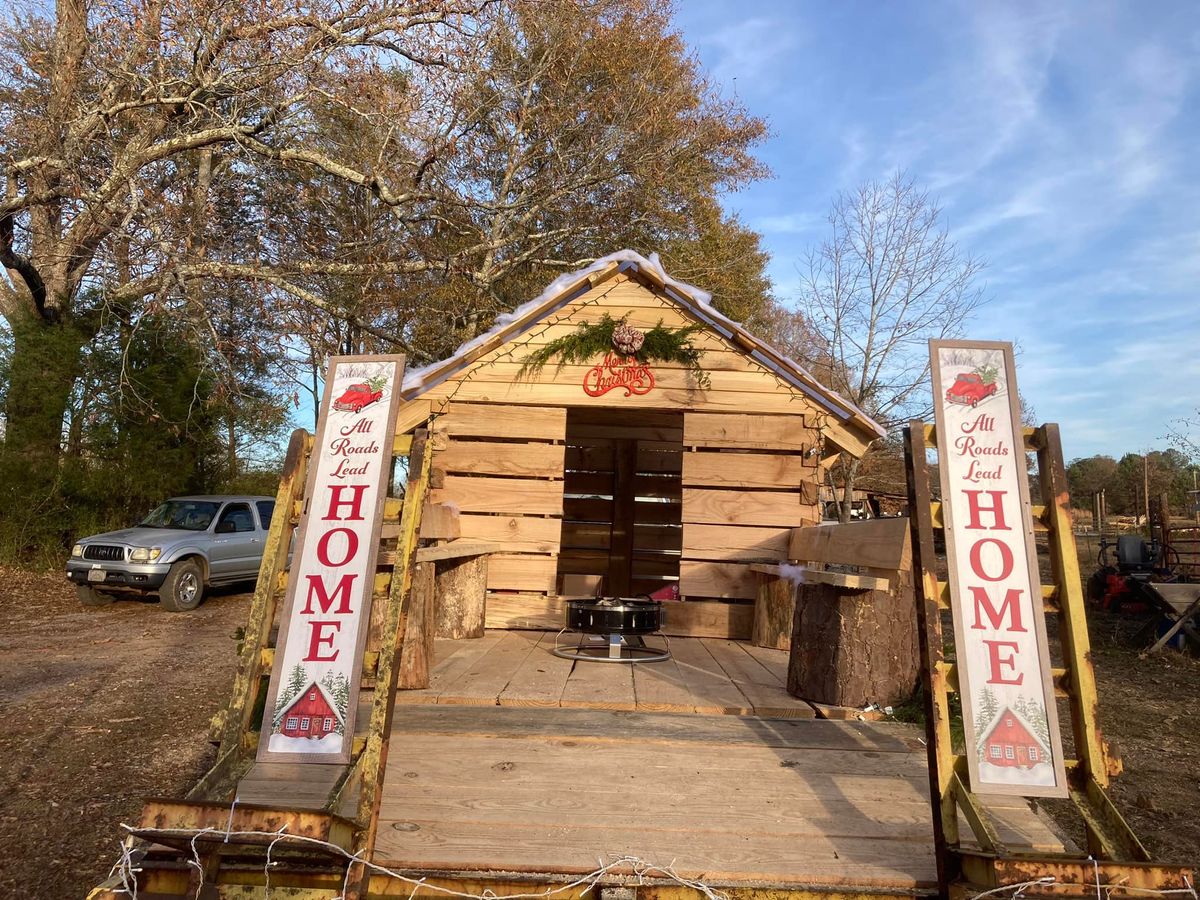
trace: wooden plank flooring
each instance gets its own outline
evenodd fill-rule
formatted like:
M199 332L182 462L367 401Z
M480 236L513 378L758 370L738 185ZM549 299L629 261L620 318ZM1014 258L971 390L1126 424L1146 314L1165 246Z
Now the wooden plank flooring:
M657 663L622 664L572 661L553 655L556 637L552 632L488 632L483 639L438 642L429 689L397 692L397 705L423 704L601 709L632 711L662 711L711 715L753 715L784 718L814 718L812 706L786 693L787 652L756 648L741 642L718 639L670 638L671 660ZM573 645L577 636L567 634L558 639L561 644ZM651 637L649 642L657 645L663 638Z
M398 692L374 860L389 867L425 872L510 872L560 876L586 873L617 856L629 855L717 886L897 889L924 895L936 892L925 748L915 727L891 723L816 720L809 707L785 694L786 654L719 639L672 639L672 660L659 664L580 663L553 656L554 633L490 632L478 641L438 641L429 689ZM291 808L320 808L335 786L342 767L257 764L239 785L239 801ZM1010 847L1055 853L1063 844L1044 820L1018 798L982 798ZM350 790L341 813L353 813L357 791Z
M714 884L738 883L882 886L925 891L935 880L924 749L912 727L869 723L573 709L468 709L453 706L415 705L397 709L381 806L376 862L423 871L587 872L614 855L628 854Z

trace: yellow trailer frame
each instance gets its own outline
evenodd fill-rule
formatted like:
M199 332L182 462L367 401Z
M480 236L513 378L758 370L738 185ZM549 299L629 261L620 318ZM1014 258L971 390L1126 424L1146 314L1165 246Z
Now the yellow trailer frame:
M212 737L219 744L218 761L182 800L149 800L127 843L128 866L91 893L96 900L129 896L130 871L141 896L235 898L371 898L461 895L580 898L589 893L613 900L712 900L714 890L730 900L900 900L930 893L898 888L844 889L797 884L699 886L667 878L611 873L587 881L569 876L407 872L398 878L371 867L406 620L413 597L413 566L430 476L429 423L412 422L415 432L395 437L394 456L408 456L405 497L387 500L383 536L396 547L380 555L371 638L364 662L364 686L374 690L366 733L355 741L352 764L325 775L328 796L321 810L300 811L237 804L236 785L253 763L262 700L274 653L270 640L286 582L287 547L305 505L304 488L313 437L302 430L293 434L277 499L278 513L272 522L229 705L214 721ZM1064 666L1053 671L1057 694L1068 699L1077 759L1068 761L1072 798L1086 826L1089 858L1064 855L1020 855L1004 845L983 807L967 785L965 759L951 747L949 697L957 685L957 669L945 658L941 618L949 606L948 586L939 583L934 569L933 530L941 525L941 507L930 496L927 453L938 446L934 427L914 420L904 432L922 659L932 817L941 897L963 897L1020 883L1025 896L1110 894L1190 888L1185 867L1155 864L1105 793L1110 778L1121 770L1098 730L1095 685L1057 425L1025 430L1025 449L1037 454L1041 493L1048 502L1033 508L1036 528L1048 536L1055 583L1043 588L1045 610L1058 616ZM976 843L968 847L959 831L960 810Z
M951 609L949 584L939 582L934 567L933 530L943 525L941 503L932 500L928 454L939 446L936 427L914 419L905 429L904 442L917 599L932 809L940 888L944 895L962 892L968 884L980 891L1041 879L1054 880L1054 892L1095 893L1099 891L1189 889L1187 867L1155 864L1107 794L1110 778L1121 773L1121 761L1112 755L1098 725L1098 701L1075 538L1071 526L1068 488L1058 426L1052 423L1022 430L1025 451L1036 455L1041 504L1032 505L1033 529L1047 537L1053 581L1042 588L1044 611L1057 616L1063 666L1052 669L1056 697L1067 698L1076 757L1066 761L1070 797L1086 828L1088 857L1025 855L1006 847L968 783L966 758L952 746L950 695L958 690L957 665L946 660L942 616ZM976 846L964 846L959 829L960 809Z

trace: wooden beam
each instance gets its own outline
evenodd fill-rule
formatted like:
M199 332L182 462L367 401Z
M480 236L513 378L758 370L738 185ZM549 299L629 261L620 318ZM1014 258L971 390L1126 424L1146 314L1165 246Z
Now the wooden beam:
M951 850L960 844L954 784L954 756L950 726L951 716L947 687L942 669L945 659L935 555L933 545L932 503L927 456L927 428L923 422L913 419L904 430L904 448L908 501L910 513L909 525L918 623L918 641L921 660L929 787L935 852L940 896L948 896L950 883L959 875L961 863Z
M419 563L481 555L496 552L502 548L491 542L460 539L433 546L419 548L416 552L416 558Z
M1043 497L1046 501L1050 526L1049 555L1055 583L1059 586L1060 616L1059 632L1064 663L1069 672L1071 717L1076 751L1090 775L1100 787L1107 787L1109 766L1107 748L1101 735L1097 718L1097 693L1078 558L1071 518L1069 492L1058 427L1050 422L1036 431L1034 441L1038 448L1038 467Z
M800 583L826 584L856 590L888 591L891 586L891 579L869 575L805 569L802 574ZM781 576L781 567L773 564L751 564L750 569L755 572L770 575Z
M267 845L279 835L313 838L349 850L355 829L354 822L323 812L283 809L247 804L228 805L184 800L148 799L145 803L137 825L133 833L153 842L190 850L194 832L207 829L210 833L197 839L198 843L206 840L224 844L226 832L269 832L258 839L239 834L236 843ZM180 831L179 835L173 837L161 831ZM315 851L311 844L304 844L305 849Z
M461 524L457 508L443 503L435 503L427 502L421 518L421 527L420 538L428 540L453 540L459 538L461 533Z
M841 524L829 524L796 529L792 532L788 557L793 560L831 564L852 565L905 572L913 566L908 518L887 518Z
M426 424L432 415L431 403L427 400L413 400L402 404L397 412L396 432L397 436L406 435L417 427ZM408 449L401 451L406 454Z
M715 413L687 412L684 418L683 444L690 446L770 450L774 452L785 451L806 451L816 446L818 441L817 431L808 427L804 415L746 415Z
M374 847L378 824L380 798L392 730L397 678L403 651L408 601L415 571L415 553L425 501L432 456L427 450L428 432L424 429L418 429L408 463L408 481L405 495L397 553L398 560L390 581L384 625L380 638L380 653L376 684L360 767L362 772L362 786L355 819L361 829L354 842L354 850L369 856ZM346 896L363 897L370 876L364 867L351 865L353 870L346 875L350 890Z

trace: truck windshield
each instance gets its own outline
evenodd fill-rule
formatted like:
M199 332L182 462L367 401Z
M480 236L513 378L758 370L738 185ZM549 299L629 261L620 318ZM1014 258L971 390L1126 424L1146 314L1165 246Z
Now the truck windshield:
M216 514L219 507L217 502L193 500L171 500L164 503L151 512L139 525L143 527L166 528L199 531L205 530L209 525Z

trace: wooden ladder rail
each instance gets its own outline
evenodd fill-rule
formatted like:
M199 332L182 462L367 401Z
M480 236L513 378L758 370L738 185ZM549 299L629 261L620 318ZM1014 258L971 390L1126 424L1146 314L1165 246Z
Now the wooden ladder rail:
M286 590L288 553L305 504L310 460L315 436L302 429L295 430L290 441L258 577L228 704L214 717L209 736L219 744L217 762L187 794L188 799L226 800L231 796L237 782L252 762L258 741L254 718L261 709L262 694L273 665L275 648L270 645L271 631L278 620ZM352 763L332 790L326 809L332 811L354 772L367 740L358 736L352 743ZM368 649L363 658L363 680L376 680L380 653ZM412 434L395 435L392 451L393 457L408 455L413 443ZM376 576L376 583L382 586L391 576L386 573ZM387 499L386 509L400 506L400 501ZM380 552L381 567L387 554Z
M355 820L359 829L352 844L354 853L369 860L374 850L395 705L396 683L403 651L409 604L411 600L417 546L420 534L421 519L428 493L432 456L428 428L418 428L411 440L407 480L394 566L389 590L384 627L381 634L374 695L366 743L354 766L360 787ZM346 900L366 897L370 882L370 870L359 863L351 863L347 878ZM340 798L331 798L331 805L338 803ZM397 442L409 436L399 436Z
M262 688L264 668L264 654L283 594L282 582L292 538L302 512L310 457L315 437L304 429L296 429L290 439L250 610L243 637L229 703L214 717L209 736L219 743L217 762L187 794L188 799L207 799L220 794L241 775L247 761L243 737L249 732ZM268 661L265 671L269 673L270 665Z
M1052 669L1056 696L1068 698L1077 759L1066 760L1070 797L1085 824L1089 855L1104 862L1105 877L1126 878L1130 885L1152 886L1177 877L1183 870L1177 867L1148 865L1150 857L1104 791L1121 764L1111 758L1096 721L1097 697L1075 541L1069 511L1069 496L1057 424L1023 429L1024 449L1037 454L1039 480L1044 504L1032 506L1035 531L1047 533L1054 584L1043 588L1043 611L1057 613L1064 666ZM903 431L914 567L929 765L929 781L940 892L947 897L950 883L965 875L992 888L1004 872L1021 871L1021 861L1044 863L1045 854L1022 854L1003 845L994 826L968 784L966 758L952 749L950 694L958 690L958 667L945 659L942 613L951 608L948 584L939 584L935 568L933 530L942 526L941 504L931 499L927 453L938 445L934 426L913 419ZM961 847L958 812L960 808L980 850ZM1092 867L1091 861L1058 856L1065 873Z

